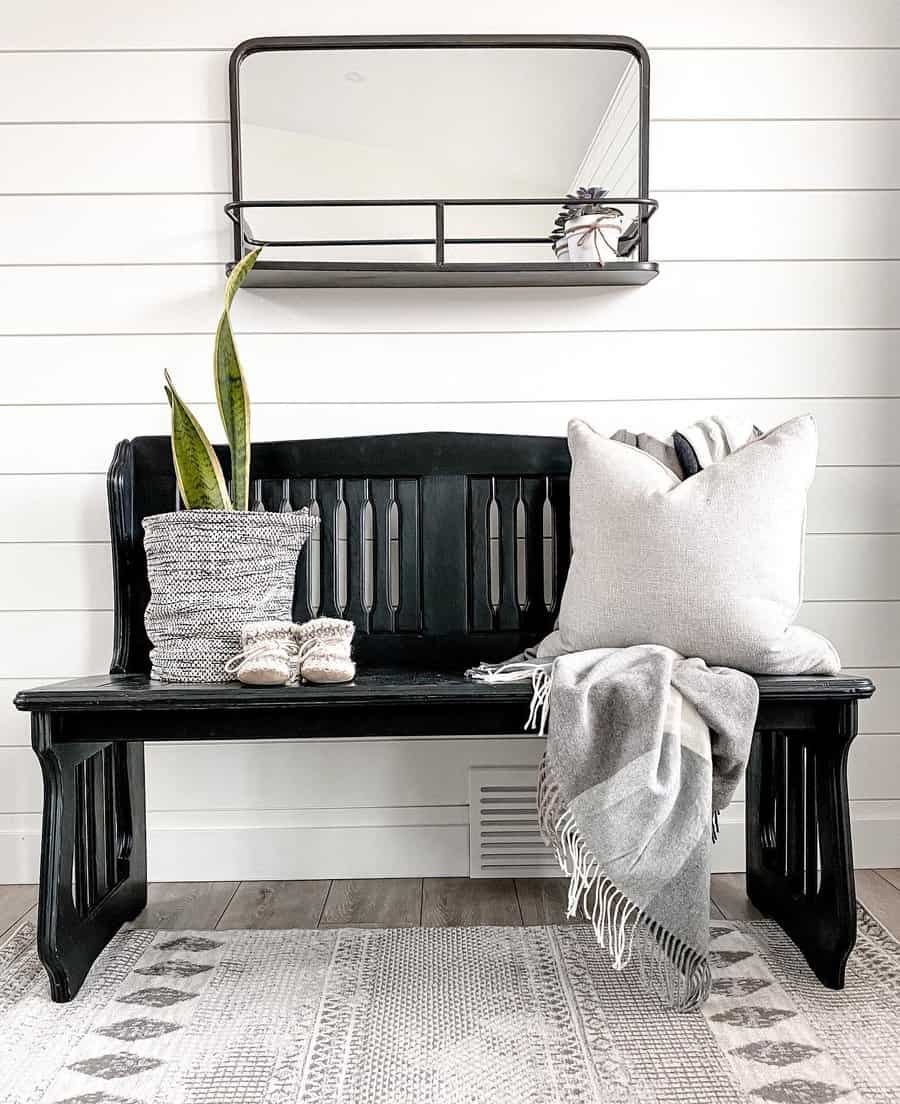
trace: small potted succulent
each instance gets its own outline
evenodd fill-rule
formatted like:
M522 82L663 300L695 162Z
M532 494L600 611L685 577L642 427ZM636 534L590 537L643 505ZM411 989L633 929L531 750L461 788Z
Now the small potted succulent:
M144 517L144 544L151 595L145 614L145 626L151 645L152 677L167 681L228 681L235 677L225 671L225 663L240 649L240 630L249 620L290 619L298 554L317 521L306 509L295 512L250 511L250 401L231 326L229 311L233 298L260 254L258 249L244 257L232 270L225 289L225 306L216 331L214 351L214 377L218 408L228 442L230 458L230 489L222 465L199 421L179 396L167 371L165 389L171 411L171 440L175 473L183 510Z
M568 195L564 206L555 220L551 238L557 259L561 261L603 263L616 260L619 255L619 242L623 232L624 215L621 210L600 202L608 193L605 188L578 188L574 195Z

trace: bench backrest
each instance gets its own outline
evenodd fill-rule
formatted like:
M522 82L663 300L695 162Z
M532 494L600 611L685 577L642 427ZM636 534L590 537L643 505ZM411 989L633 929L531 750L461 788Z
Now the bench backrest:
M402 665L451 671L479 661L504 659L544 636L555 622L570 555L568 481L570 461L564 438L446 433L413 434L261 443L253 447L251 506L268 510L298 509L308 504L321 518L319 541L303 550L298 565L294 604L295 621L321 615L350 617L357 626L355 653L368 666ZM114 673L149 672L149 644L142 620L149 596L141 519L177 508L177 491L168 437L141 437L118 445L108 476L115 591ZM227 451L219 451L227 474Z

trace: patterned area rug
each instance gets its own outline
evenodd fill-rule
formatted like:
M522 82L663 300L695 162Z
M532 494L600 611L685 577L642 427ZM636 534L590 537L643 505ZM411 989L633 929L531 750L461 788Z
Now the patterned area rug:
M6 1104L338 1104L583 1104L739 1104L816 1104L900 1101L900 946L862 911L859 941L841 994L821 988L776 924L713 922L714 995L701 1011L676 1015L650 1002L630 975L613 974L589 927L294 931L160 932L122 931L102 956L75 1002L53 1006L28 925L0 949L0 1099Z

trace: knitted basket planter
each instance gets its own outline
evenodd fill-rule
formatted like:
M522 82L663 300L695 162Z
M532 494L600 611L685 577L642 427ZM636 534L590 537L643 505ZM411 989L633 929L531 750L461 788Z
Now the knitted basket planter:
M305 510L285 513L189 510L144 517L144 544L151 595L145 614L145 627L151 643L152 679L181 682L226 682L236 678L225 671L225 662L241 649L241 627L252 620L291 619L295 575L299 552L319 521Z

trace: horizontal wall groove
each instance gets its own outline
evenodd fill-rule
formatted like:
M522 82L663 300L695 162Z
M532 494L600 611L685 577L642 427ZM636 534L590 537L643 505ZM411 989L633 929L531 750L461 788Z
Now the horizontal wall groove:
M891 193L900 192L900 187L824 187L820 186L798 187L708 187L694 186L682 188L672 187L650 189L654 196L673 194L796 194L801 195L811 193ZM217 190L210 191L200 190L130 191L75 191L41 192L28 191L14 192L0 192L0 196L8 198L29 198L38 199L61 198L92 198L163 197L201 196L218 197L231 200L232 192Z
M645 46L650 53L661 52L671 53L720 52L778 52L801 53L835 52L900 51L900 45L887 44L859 45L836 44L832 45L728 45L684 45L654 46L646 42ZM126 46L70 48L0 48L0 55L61 55L106 54L158 54L221 53L228 56L234 47L217 45L184 47L156 46L130 47Z
M681 395L624 396L605 400L603 396L582 395L565 397L561 399L444 399L438 400L404 399L314 399L256 400L253 406L274 407L295 406L300 410L313 406L373 406L573 406L589 402L593 406L639 403L646 405L681 402ZM155 401L56 403L0 403L0 410L71 410L75 408L103 408L119 406L125 410L138 410L145 407L168 406L166 399ZM778 395L781 402L900 402L900 395L841 395L818 394L814 395ZM690 401L700 403L750 403L763 401L761 395L704 395ZM890 464L819 464L818 467L867 468L894 467ZM213 406L212 399L191 400L201 406Z
M220 268L224 271L227 260L223 258L218 260L158 261L149 262L145 261L77 262L0 262L0 269L17 269L96 268L181 268L185 267L200 268ZM900 258L882 258L887 261L900 260Z
M900 116L841 116L837 115L807 116L780 116L776 115L755 117L747 116L698 116L651 116L650 123L680 124L709 123L719 124L768 123L810 123L833 122L849 123L860 122L900 122ZM15 125L30 125L25 123Z
M60 198L110 198L133 197L180 197L199 196L231 198L231 193L226 191L201 191L179 190L177 191L85 191L73 192L69 191L53 192L0 192L0 197L7 198L28 198L37 199Z
M189 47L126 47L105 47L42 49L33 48L11 49L0 49L0 55L72 55L95 54L173 54L196 53L222 53L227 55L232 52L233 47L214 46L208 47L199 46Z
M0 608L0 615L7 614L42 614L75 613L104 614L115 612L112 606L93 606L89 607L83 606L56 606L52 608L44 607L20 608L14 609ZM37 676L9 676L4 673L3 678L18 677L30 679Z
M107 547L110 543L109 538L83 539L37 539L27 540L0 537L0 547L6 548L25 547ZM843 530L826 530L807 528L806 535L810 537L845 538L849 539L865 537L885 537L900 536L900 529L870 530L847 529ZM857 466L857 469L870 470L862 466ZM0 612L11 612L1 608ZM104 473L91 473L99 476ZM41 473L45 478L48 473ZM9 477L7 472L3 477Z
M900 331L900 327L761 327L733 327L673 328L586 330L555 329L536 331L505 330L483 331L461 330L451 331L299 331L299 336L327 336L335 340L347 339L352 340L365 336L388 336L414 339L439 334L443 339L474 336L484 337L526 334L531 337L536 333L551 335L576 336L593 333L654 333L658 334L717 333L741 333L750 332L760 334L792 332L803 333L853 333L858 332L891 333ZM214 336L215 330L159 331L131 331L125 334L107 332L70 332L0 333L0 340L25 338L50 341L76 339L94 340L99 338L117 341L132 337L157 337ZM234 325L235 334L249 333L254 337L291 337L291 331L267 330L242 331L239 325Z
M645 42L644 44L650 53L661 52L774 52L807 53L827 52L900 51L900 45L889 44L857 45L836 44L832 45L718 45L699 45L651 46Z
M1 121L0 127L86 127L109 126L118 127L141 126L180 126L184 125L229 127L229 119L201 119L138 119L70 120L35 120ZM842 122L847 120L832 120Z
M787 187L708 187L695 186L682 188L672 187L650 189L654 195L677 194L764 194L773 193L778 194L839 193L889 193L900 192L899 187L876 187L872 186L858 187L793 186ZM50 193L37 193L39 197ZM73 193L79 195L88 193Z
M56 119L50 120L18 120L0 121L0 128L7 127L42 127L65 126L91 127L98 126L137 126L146 125L159 126L206 125L229 126L229 119L198 118L194 119L164 119L107 119L85 120ZM892 121L887 118L883 121ZM698 121L693 119L685 121Z
M367 743L382 742L391 742L395 740L459 740L478 741L483 740L484 736L309 736L304 743L342 743L348 740L360 740ZM283 744L284 740L267 740L262 736L257 740L178 740L179 745L191 744L201 747L207 747L214 743L256 747L268 744ZM31 682L61 682L84 677L80 675L2 675L4 682L16 681ZM878 667L840 667L841 672L845 675L853 675L854 671L860 671L864 677L868 671L900 671L900 664L879 664ZM513 732L506 736L490 736L494 740L538 740L537 734L525 732ZM3 747L21 747L23 744L2 744ZM40 608L38 613L53 613ZM61 613L72 613L71 609L66 609ZM20 608L13 613L22 613ZM875 735L884 735L880 732Z
M869 332L886 333L900 331L900 326L846 326L740 327L716 326L675 328L671 327L580 329L576 331L569 329L520 329L476 330L458 329L450 331L432 330L359 330L349 331L327 330L262 330L244 331L236 324L233 331L239 337L246 333L255 336L318 336L337 337L351 335L355 337L366 336L438 336L444 339L457 335L486 336L553 334L569 335L573 333L581 334L632 333L638 334L655 333L835 333ZM50 333L45 332L25 331L0 334L0 342L4 338L145 337L214 336L215 330L182 329L184 330L124 331L62 331Z
M272 806L264 805L240 807L224 806L206 806L196 811L213 814L264 814L268 813L281 814L288 812L293 813L328 812L341 813L351 810L376 810L411 809L415 810L442 809L467 809L469 805L456 802L441 803L403 802L393 802L389 805L379 804L318 805L306 804L299 810L282 806ZM224 748L233 745L255 746L253 741L203 741L193 743L193 746L209 746L213 745ZM181 807L154 806L151 813L169 813L180 814L188 811ZM323 828L343 827L339 825L322 825ZM190 742L179 742L178 747ZM359 739L350 736L348 739Z
M108 466L103 468L54 471L0 470L0 478L15 478L82 477L105 477L108 473ZM900 470L900 464L840 464L818 463L817 470ZM893 531L882 533L876 531L868 535L892 535ZM866 535L868 534L831 534L824 533L815 535ZM95 543L95 542L61 542L59 543ZM31 543L56 543L50 542L36 541ZM562 428L558 436L563 437ZM0 541L0 543L20 543ZM106 543L100 540L96 543Z
M650 123L679 124L699 124L822 123L838 122L842 123L895 122L900 121L900 116L886 115L821 115L785 116L772 114L760 116L703 116L699 115L679 116L651 116ZM228 126L231 120L216 118L147 118L133 119L108 118L87 120L69 119L25 119L0 121L0 127L52 127L56 126L79 127L114 126L176 126L191 125Z
M900 261L900 256L858 257L825 256L821 257L756 257L690 258L657 256L653 259L661 264L688 264L692 265L713 264L818 264L826 263L861 264L894 263ZM97 261L84 262L76 261L54 262L0 262L0 269L46 269L69 268L88 269L104 268L223 268L232 259L224 257L220 259L208 260L195 259L184 261Z

